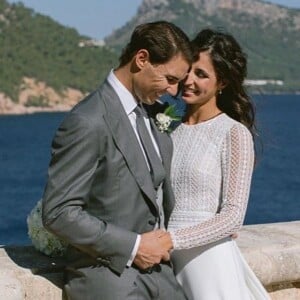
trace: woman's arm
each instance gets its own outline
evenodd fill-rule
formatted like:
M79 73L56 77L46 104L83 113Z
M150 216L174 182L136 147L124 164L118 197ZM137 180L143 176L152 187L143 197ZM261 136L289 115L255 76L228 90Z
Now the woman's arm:
M246 211L248 200L253 169L254 159L253 139L247 128L242 125L236 125L231 128L224 141L221 154L222 182L222 202L220 211L214 217L196 225L170 232L173 241L174 249L186 249L211 243L233 234L239 230L242 225Z

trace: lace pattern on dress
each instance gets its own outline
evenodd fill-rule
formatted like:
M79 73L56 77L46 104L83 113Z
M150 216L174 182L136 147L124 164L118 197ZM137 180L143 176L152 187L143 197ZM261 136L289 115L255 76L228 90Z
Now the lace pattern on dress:
M181 125L173 132L172 137L174 144L174 152L172 164L171 178L176 200L175 208L170 218L169 229L174 245L174 249L185 249L211 243L235 233L242 225L246 211L253 168L254 159L253 140L249 131L246 127L223 114L217 117L213 121L201 123L193 126Z

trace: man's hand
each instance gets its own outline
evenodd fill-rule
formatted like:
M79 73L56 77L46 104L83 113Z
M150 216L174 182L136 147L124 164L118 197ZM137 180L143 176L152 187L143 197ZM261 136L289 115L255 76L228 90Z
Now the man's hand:
M160 264L161 260L167 261L170 260L170 256L169 252L172 248L172 243L170 237L168 233L162 230L155 230L157 231L152 231L141 235L141 239L139 247L133 263L141 269L146 269L156 264Z

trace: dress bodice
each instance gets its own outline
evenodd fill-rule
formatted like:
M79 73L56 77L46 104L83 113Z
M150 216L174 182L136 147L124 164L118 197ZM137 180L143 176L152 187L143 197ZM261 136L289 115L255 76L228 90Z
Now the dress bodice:
M171 234L175 249L189 248L206 244L216 241L237 231L243 223L247 205L254 160L253 142L252 135L246 127L223 113L213 119L194 125L181 124L172 134L174 149L171 171L171 179L176 201L175 207L170 219L168 229Z

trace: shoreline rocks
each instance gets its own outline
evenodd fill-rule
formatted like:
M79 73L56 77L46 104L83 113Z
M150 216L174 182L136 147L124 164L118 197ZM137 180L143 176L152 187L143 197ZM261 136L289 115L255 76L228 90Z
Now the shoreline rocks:
M14 101L9 97L3 93L0 92L0 115L10 115L29 114L39 112L54 112L67 111L69 110L82 99L84 98L85 94L77 89L71 88L67 88L62 91L57 91L53 88L47 85L45 82L37 81L33 78L24 77L21 85L20 85L18 97L17 101Z

